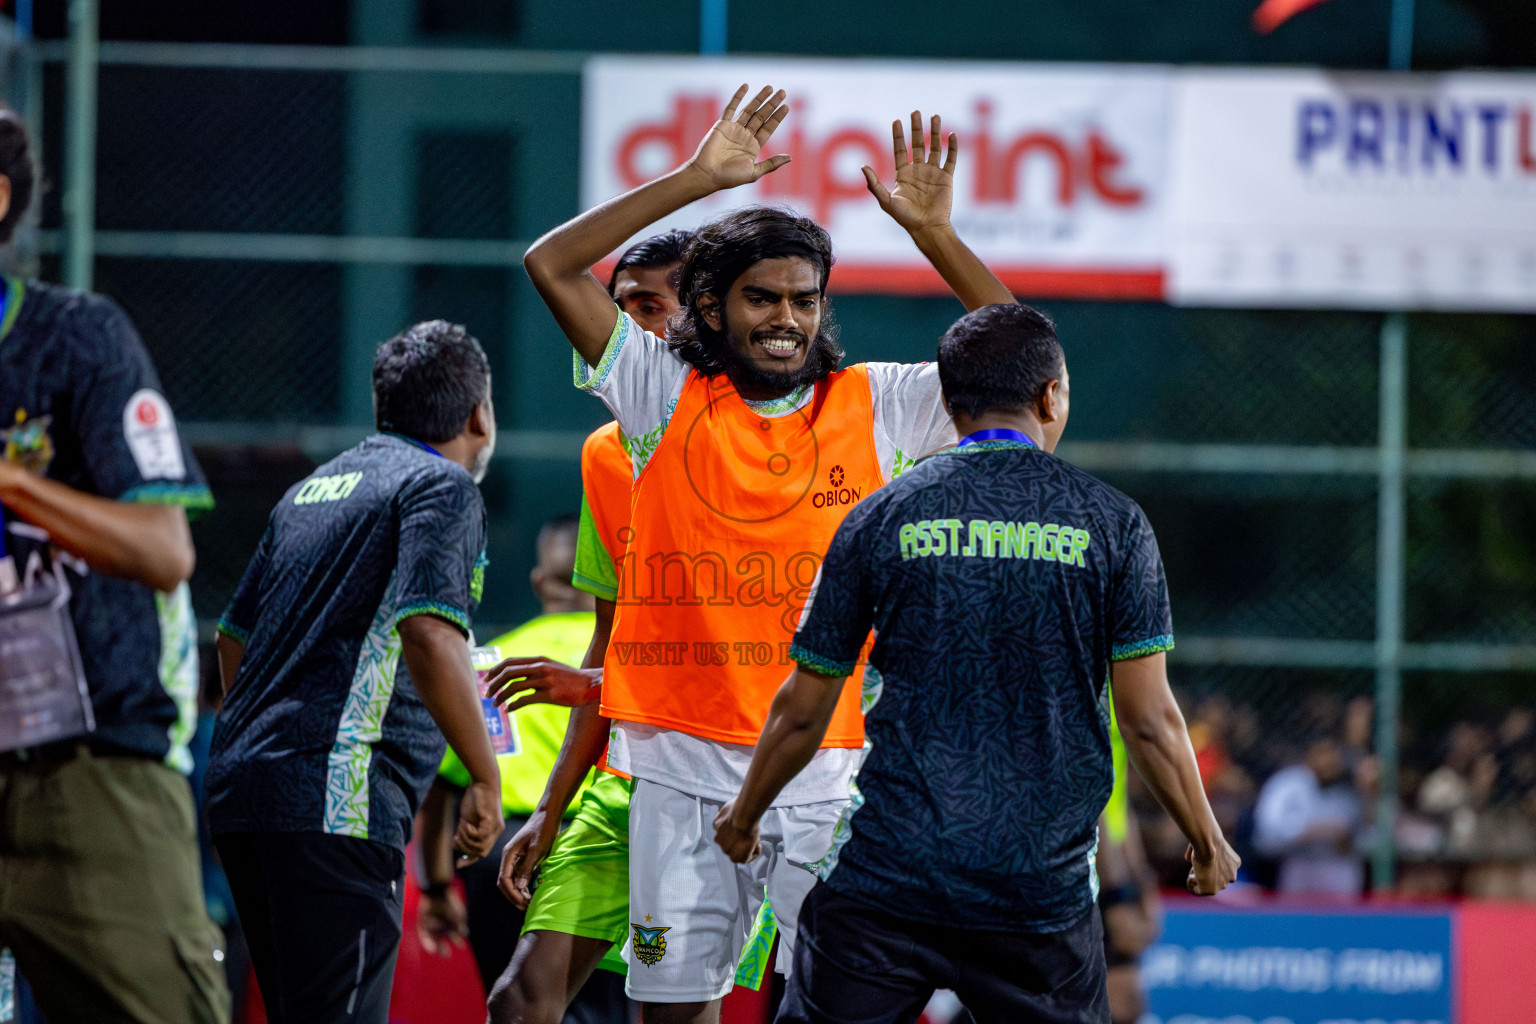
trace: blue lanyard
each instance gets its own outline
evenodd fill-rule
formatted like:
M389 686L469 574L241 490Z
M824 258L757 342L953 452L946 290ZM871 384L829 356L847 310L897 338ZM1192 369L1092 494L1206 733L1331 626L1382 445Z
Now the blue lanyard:
M1005 428L996 428L977 431L966 436L959 441L959 447L963 447L980 442L998 440L1017 442L1032 448L1038 448L1037 444L1026 434L1016 430Z
M391 431L384 431L386 435L400 439L432 454L440 458L444 458L441 452L426 443L417 440L406 435Z

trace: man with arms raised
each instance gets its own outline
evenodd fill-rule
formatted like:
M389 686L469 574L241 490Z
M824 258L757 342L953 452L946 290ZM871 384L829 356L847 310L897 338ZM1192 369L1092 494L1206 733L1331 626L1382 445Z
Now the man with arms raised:
M555 1024L564 1017L595 1022L602 1007L622 1007L625 966L618 949L628 934L628 814L631 781L602 771L582 794L574 820L562 834L565 812L606 746L608 726L594 703L575 708L536 809L503 851L500 885L506 897L527 914L515 955L491 988L487 1011L495 1024ZM583 494L571 583L595 598L595 629L580 671L601 670L607 651L618 593L617 568L628 538L633 471L617 422L610 421L587 437L581 455ZM665 338L669 319L678 312L677 281L690 232L674 230L641 241L623 252L608 282L613 302L645 330ZM569 668L566 685L583 691L592 680ZM537 893L531 891L535 870L541 872ZM563 667L550 665L537 670L555 674Z
M742 108L743 86L687 165L581 216L539 240L524 259L529 275L576 349L578 385L605 400L628 440L635 476L632 522L618 616L604 674L602 711L615 721L608 760L636 779L631 806L629 993L645 1002L648 1021L714 1020L765 892L778 916L785 948L793 946L795 911L814 879L803 867L825 854L863 743L857 695L841 702L823 749L799 779L778 795L765 832L765 856L738 870L710 843L711 820L739 783L783 669L778 666L825 546L845 513L913 459L954 442L933 367L870 364L837 370L842 355L824 315L832 248L825 232L811 221L778 210L748 207L701 227L688 251L678 292L684 307L666 343L620 314L588 268L645 226L717 191L753 182L789 161L784 155L759 162L760 150L787 113L784 93L763 89ZM925 154L921 117L914 113L911 161L899 123L895 126L897 178L890 193L865 169L880 206L902 225L968 308L1013 301L1004 287L958 239L949 222L956 139L941 165L941 130L934 117L930 151Z
M759 824L779 791L814 757L872 627L877 635L865 679L869 749L835 847L821 866L822 879L802 906L800 944L779 1022L911 1024L937 987L953 988L980 1024L1110 1024L1094 862L1098 819L1111 792L1113 769L1105 688L1108 674L1128 753L1152 791L1190 840L1189 890L1208 896L1233 881L1238 863L1207 803L1184 723L1167 683L1165 657L1173 642L1167 585L1152 530L1140 508L1123 494L1051 455L1068 418L1068 374L1052 323L1032 308L1008 304L970 313L939 343L938 366L960 444L923 462L849 515L837 532L790 655L800 664L776 696L741 792L715 819L719 844L738 863L757 856Z

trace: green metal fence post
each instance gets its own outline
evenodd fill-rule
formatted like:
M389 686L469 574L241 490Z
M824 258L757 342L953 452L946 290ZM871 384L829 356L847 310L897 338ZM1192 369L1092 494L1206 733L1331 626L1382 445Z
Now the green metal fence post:
M95 169L97 102L97 66L99 47L99 0L70 0L66 114L65 189L62 204L67 239L63 275L65 284L73 288L90 289L93 279L95 211Z
M1381 329L1378 458L1377 613L1376 626L1376 747L1380 765L1380 788L1376 817L1376 844L1373 860L1373 880L1376 890L1388 890L1393 885L1395 853L1393 837L1397 809L1398 737L1402 682L1403 612L1405 585L1405 467L1407 394L1407 316L1399 312L1386 315Z
M1378 497L1376 663L1376 750L1380 765L1375 844L1372 863L1373 885L1377 891L1391 890L1395 879L1395 826L1398 796L1398 735L1402 687L1403 621L1406 566L1405 540L1406 524L1405 471L1407 403L1407 322L1405 313L1395 311L1384 318L1380 338L1378 456ZM1414 0L1393 0L1389 33L1389 68L1405 72L1411 68L1414 12Z

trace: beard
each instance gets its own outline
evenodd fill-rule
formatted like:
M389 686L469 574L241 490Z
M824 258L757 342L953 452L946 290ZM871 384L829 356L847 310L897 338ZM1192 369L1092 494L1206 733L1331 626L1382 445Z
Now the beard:
M804 359L795 370L779 370L774 367L772 358L754 359L743 355L731 339L729 326L722 315L723 338L720 347L720 358L728 377L739 392L767 392L777 395L783 395L819 380L835 369L841 354L832 338L821 330L808 344ZM804 342L805 336L799 333L765 329L754 332L752 337L795 337Z

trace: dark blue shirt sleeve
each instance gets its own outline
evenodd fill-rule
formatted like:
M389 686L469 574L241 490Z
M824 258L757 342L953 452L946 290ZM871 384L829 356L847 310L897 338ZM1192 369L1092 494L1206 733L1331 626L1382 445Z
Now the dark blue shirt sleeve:
M244 645L248 644L257 621L260 608L263 583L269 560L274 524L269 520L268 526L229 603L217 626L217 630Z
M77 333L75 376L77 387L74 409L75 427L93 484L101 496L119 500L173 504L197 511L213 507L212 497L194 457L181 438L147 350L127 315L114 302L99 296L87 296L70 317L67 329Z
M1174 644L1168 588L1163 566L1152 529L1140 507L1133 505L1131 518L1125 524L1111 569L1109 601L1111 660L1123 660L1141 657L1172 649Z
M413 615L430 614L449 620L468 635L483 581L485 542L485 510L478 488L466 472L454 472L443 466L441 471L420 475L401 495L399 544L396 571L396 622Z
M861 650L871 630L874 610L871 553L867 538L870 531L869 518L856 512L844 520L833 538L790 652L791 658L806 668L831 676L848 676L855 670Z

